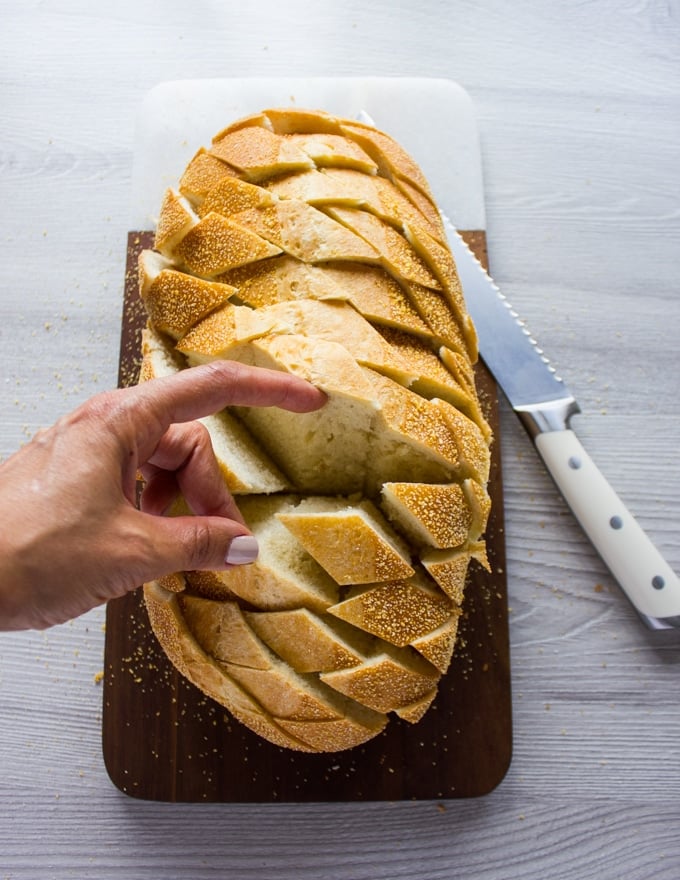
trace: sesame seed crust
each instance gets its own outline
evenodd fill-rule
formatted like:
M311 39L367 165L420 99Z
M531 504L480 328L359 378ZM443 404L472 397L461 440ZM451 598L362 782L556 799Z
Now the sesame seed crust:
M225 284L212 283L176 270L162 270L148 286L143 296L144 304L151 322L159 330L177 339L181 338L196 324L216 308L225 304L237 289Z
M271 244L252 231L214 212L206 215L199 223L192 227L175 250L176 256L190 271L200 276L209 278L245 264L276 255L282 250Z
M404 647L440 626L451 617L452 607L446 596L423 585L422 578L406 579L355 590L349 598L329 609L330 613L399 647Z

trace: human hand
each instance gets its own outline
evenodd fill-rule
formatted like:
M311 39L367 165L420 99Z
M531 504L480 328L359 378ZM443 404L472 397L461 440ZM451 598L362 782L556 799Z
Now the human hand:
M276 406L295 412L308 412L323 406L325 395L306 382L285 373L249 367L230 361L218 361L136 386L98 394L48 428L37 433L33 440L0 465L0 629L41 629L65 621L136 588L144 582L178 570L219 569L254 561L258 549L221 477L206 429L195 420L231 405ZM162 515L181 491L195 516L168 517ZM146 482L139 511L135 505L137 473L143 474Z

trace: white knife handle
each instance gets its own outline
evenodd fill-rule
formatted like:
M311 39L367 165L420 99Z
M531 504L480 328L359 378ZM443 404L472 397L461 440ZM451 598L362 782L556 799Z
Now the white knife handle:
M589 456L571 429L541 432L535 436L534 442L550 473L579 523L621 587L647 624L653 629L680 626L680 581L633 517Z

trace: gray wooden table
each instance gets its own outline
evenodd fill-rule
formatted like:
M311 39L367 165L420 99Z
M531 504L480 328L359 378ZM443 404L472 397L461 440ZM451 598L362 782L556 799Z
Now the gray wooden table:
M6 457L36 431L93 393L116 383L124 256L131 182L134 114L144 93L160 81L185 77L401 75L451 78L463 84L475 101L482 143L490 257L494 273L564 373L585 410L574 423L584 443L677 572L680 568L680 473L677 450L680 415L680 95L680 24L678 3L556 2L386 2L181 2L0 1L0 455ZM111 785L101 759L103 609L51 631L0 636L0 879L9 878L316 878L569 878L678 878L680 872L680 634L646 632L577 527L506 406L502 416L514 709L514 758L506 778L490 796L470 801L371 804L246 806L170 805L132 801Z

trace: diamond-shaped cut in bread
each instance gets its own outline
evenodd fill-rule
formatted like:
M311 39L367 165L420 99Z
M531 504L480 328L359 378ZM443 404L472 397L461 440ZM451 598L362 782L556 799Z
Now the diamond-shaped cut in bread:
M388 327L380 329L382 336L389 344L392 351L397 353L409 366L415 377L408 387L427 399L440 398L447 401L474 421L486 437L490 437L490 430L483 414L475 392L468 384L460 382L447 368L439 355L422 339L410 333Z
M255 309L297 299L346 301L370 322L403 330L434 341L438 338L412 305L404 289L392 277L379 267L343 261L314 266L287 255L245 266L216 277L220 281L237 287L237 299Z
M146 250L140 255L139 266L140 293L150 321L154 328L178 340L211 312L228 302L237 289L226 284L207 281L171 268L172 263L156 252Z
M466 310L464 299L454 260L447 246L436 240L422 225L416 222L404 225L403 231L406 238L437 279L455 315L462 326L466 326L470 320Z
M446 672L450 665L456 643L460 612L456 610L446 618L438 628L427 633L412 641L410 645L442 673Z
M439 340L439 345L444 345L460 353L471 363L476 357L476 339L470 335L467 329L460 326L458 316L454 313L442 292L412 281L404 280L403 286L416 310L428 324L434 337Z
M305 742L315 752L333 752L350 749L360 745L373 738L385 728L388 719L382 714L374 713L366 718L363 714L356 719L350 715L338 720L322 721L299 721L277 718L277 725L294 737ZM355 705L361 709L360 704Z
M276 313L266 313L262 310L256 312L249 308L230 304L226 304L195 325L177 344L177 350L186 356L190 364L195 365L219 359L238 359L238 352L242 345L254 339L272 334L286 333L291 331L290 324L281 320Z
M404 179L417 188L425 195L433 200L429 184L422 171L409 154L393 138L371 126L356 122L343 121L341 125L341 131L361 146L375 161L381 174L389 179Z
M470 419L446 401L435 398L431 402L437 409L448 427L451 434L455 438L458 447L459 459L466 474L481 483L486 484L488 480L490 471L490 453L489 444L480 428Z
M296 146L312 160L316 168L331 168L354 169L368 176L374 176L377 171L377 166L367 153L356 143L338 134L320 133L294 133L289 135L288 141Z
M436 688L414 702L406 706L398 708L394 713L408 723L415 724L422 719L434 701L437 695Z
M233 220L275 245L278 249L307 263L317 263L329 260L353 260L377 263L380 256L373 245L323 212L302 201L282 200L268 206L244 210L233 215Z
M378 253L384 267L397 278L421 284L438 290L440 285L437 279L406 239L392 226L367 211L340 207L330 206L325 209L328 215L371 244L372 249Z
M294 106L270 108L262 111L262 120L259 124L265 125L277 134L288 135L299 133L317 133L340 134L340 120L331 114L323 110L311 110Z
M274 202L268 191L260 187L242 180L236 177L225 176L206 192L197 213L202 217L212 212L228 217L243 211L271 206Z
M166 591L173 593L179 593L184 591L187 587L187 578L185 573L176 572L159 577L156 582L159 587Z
M344 600L328 609L329 613L398 647L405 647L439 627L452 617L452 608L450 600L434 586L429 584L421 573L410 578L364 587L353 587Z
M253 113L235 120L215 134L212 139L212 143L216 143L222 140L226 135L244 128L259 126L277 134L288 133L277 129L272 125L269 116L270 111L262 111Z
M439 227L432 226L428 217L424 216L403 194L395 185L379 176L373 176L348 168L326 168L274 178L266 184L268 191L280 198L303 200L314 206L334 205L367 210L401 230L405 222L424 225L435 238L442 233Z
M375 397L380 404L369 440L370 446L366 462L366 491L373 496L378 494L383 483L397 480L406 473L415 481L449 482L453 475L460 474L462 464L457 440L436 406L388 378L364 367L364 372L373 385Z
M333 691L323 687L316 677L303 675L295 672L287 664L277 663L264 670L233 664L224 664L227 673L261 704L270 713L276 718L283 718L298 721L312 720L317 721L336 720L343 717L345 706L333 698Z
M210 148L210 154L224 161L243 172L248 181L257 181L277 174L314 167L312 160L290 140L259 126L249 126L228 133L214 142Z
M236 177L239 173L223 161L211 155L203 146L197 152L185 170L180 180L179 191L194 205L200 205L207 193L220 181L226 177Z
M197 223L198 219L190 205L183 197L172 189L168 189L165 194L157 223L154 244L156 249L167 256L171 256L176 245L183 240L186 235L193 227Z
M255 309L300 298L321 299L347 299L323 269L304 262L287 254L269 260L261 261L229 272L219 276L219 280L237 287L239 301Z
M281 249L266 241L254 232L237 223L212 211L196 223L173 249L173 254L190 272L203 277L211 277L251 262L273 256L281 252Z
M421 553L420 560L426 570L448 596L457 604L461 604L463 600L466 582L466 577L470 561L475 558L485 569L490 570L484 542L475 542L467 546L459 549L445 550L428 550Z
M245 612L246 620L256 634L282 659L300 672L313 672L330 671L357 665L374 652L372 640L365 633L338 620L313 612L306 608L300 608L288 611L262 612Z
M265 183L268 192L281 199L293 199L306 202L311 205L337 204L352 207L363 207L369 198L375 198L374 179L363 173L348 169L335 169L331 172L327 169L322 170L314 169L273 178Z
M424 194L419 188L403 177L395 176L391 179L395 186L419 211L428 221L428 228L434 228L439 230L439 234L437 238L442 241L446 241L446 234L443 227L439 211L433 202L431 198Z
M218 572L197 570L185 573L186 585L191 594L200 597L222 601L237 601L237 598L220 579Z
M309 553L339 585L374 583L408 577L415 573L410 562L409 548L399 536L393 531L373 504L367 500L349 505L345 499L309 498L300 503L294 510L278 513L278 518Z
M386 650L382 653L357 666L319 675L322 681L347 696L378 712L392 712L409 705L432 692L438 682L439 674L430 664L405 651Z
M472 517L462 485L455 483L444 484L408 483L384 483L382 490L382 507L390 520L394 523L417 545L423 545L439 548L451 548L460 546L468 539Z
M431 329L412 304L404 288L390 275L384 269L359 264L345 263L339 263L322 267L324 272L340 292L338 299L344 299L368 320L376 324L394 327L430 340L434 335Z
M342 345L359 364L370 367L389 376L407 387L420 379L420 372L413 369L414 364L386 341L381 335L356 309L344 302L332 300L299 299L262 307L253 313L255 317L245 327L243 320L235 332L235 342L243 342L255 337L279 333L290 333L321 339ZM179 348L184 351L184 339ZM241 312L247 314L242 308Z
M476 396L475 376L471 360L459 349L452 349L446 346L442 346L438 351L443 364L461 386L467 389L471 396ZM490 430L487 424L487 428L483 432L490 441Z

